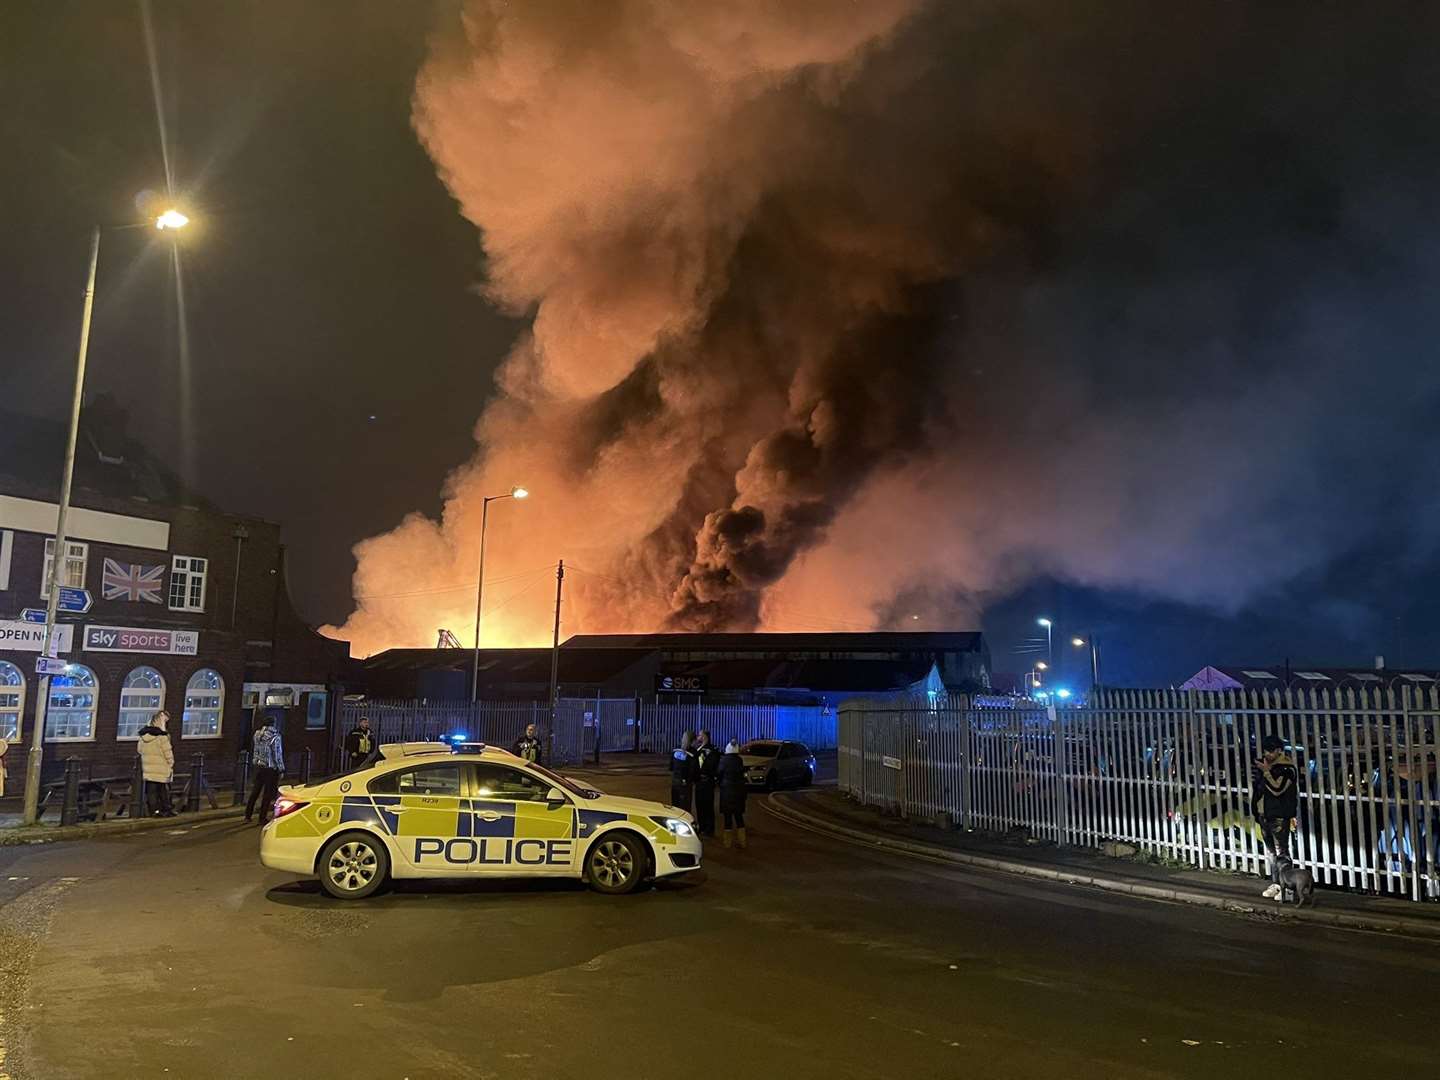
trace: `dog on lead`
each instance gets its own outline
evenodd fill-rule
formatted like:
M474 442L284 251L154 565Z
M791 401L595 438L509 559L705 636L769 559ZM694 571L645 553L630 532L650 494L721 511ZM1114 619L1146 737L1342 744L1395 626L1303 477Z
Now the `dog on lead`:
M1309 869L1296 865L1292 858L1282 856L1279 860L1278 867L1279 882L1282 888L1281 900L1293 897L1296 906L1313 905L1313 897L1315 884L1313 874Z

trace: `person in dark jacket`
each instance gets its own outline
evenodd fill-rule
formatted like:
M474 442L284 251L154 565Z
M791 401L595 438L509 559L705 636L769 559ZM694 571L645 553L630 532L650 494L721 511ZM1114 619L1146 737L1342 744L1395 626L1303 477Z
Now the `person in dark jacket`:
M538 737L536 724L532 723L527 725L523 736L514 744L513 751L516 755L531 764L540 764L542 745Z
M702 729L699 733L694 749L696 760L695 813L700 836L713 838L715 834L715 792L717 772L721 756L720 749L713 744L709 730Z
M1268 899L1283 900L1283 889L1280 879L1280 870L1283 863L1293 861L1290 841L1298 812L1298 775L1293 761L1286 752L1285 741L1272 733L1262 739L1262 758L1255 763L1256 775L1252 791L1252 812L1261 830L1269 860L1271 884L1262 893Z
M726 848L738 840L738 846L743 849L747 847L747 837L744 816L747 788L745 768L737 742L732 739L727 745L717 767L717 776L719 788L719 806L723 821L723 843Z
M691 731L685 731L682 736L679 746L673 751L670 765L671 775L671 804L686 812L692 810L694 789L697 777L697 760L693 747L694 740Z
M377 741L371 727L369 718L361 716L357 725L346 737L344 747L347 757L348 769L352 771L364 767L375 754L378 748Z

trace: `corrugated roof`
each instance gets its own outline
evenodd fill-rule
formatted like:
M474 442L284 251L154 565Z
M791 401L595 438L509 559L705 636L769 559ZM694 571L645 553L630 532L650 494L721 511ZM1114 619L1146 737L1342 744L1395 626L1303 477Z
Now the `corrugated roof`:
M562 649L633 648L668 651L697 650L762 651L844 650L907 651L979 651L984 636L979 632L878 632L799 633L672 633L593 635L574 635L562 644Z

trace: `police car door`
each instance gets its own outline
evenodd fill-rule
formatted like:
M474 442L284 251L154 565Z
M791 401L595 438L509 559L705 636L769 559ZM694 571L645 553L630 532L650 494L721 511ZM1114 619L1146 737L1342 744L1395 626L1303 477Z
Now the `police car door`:
M386 775L370 782L368 790L384 823L392 834L397 855L402 862L417 870L444 875L470 872L469 851L455 851L451 842L458 836L463 836L462 825L468 823L468 814L461 815L467 767L462 761L431 762Z
M548 779L517 767L491 762L479 762L474 765L474 836L485 839L484 849L476 866L477 872L505 874L570 874L575 866L574 809L568 797L553 801L548 798L553 787Z

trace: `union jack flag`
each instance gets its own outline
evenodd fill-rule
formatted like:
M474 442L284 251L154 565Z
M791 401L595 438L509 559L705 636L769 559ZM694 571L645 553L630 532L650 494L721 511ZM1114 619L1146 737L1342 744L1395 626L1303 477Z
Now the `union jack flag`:
M123 565L110 558L105 558L102 577L103 595L104 600L124 600L134 602L162 603L164 565L153 566Z

